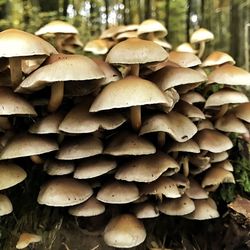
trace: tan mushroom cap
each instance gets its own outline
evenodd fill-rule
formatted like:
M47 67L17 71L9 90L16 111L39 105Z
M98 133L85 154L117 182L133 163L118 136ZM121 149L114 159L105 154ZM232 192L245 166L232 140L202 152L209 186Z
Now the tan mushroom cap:
M229 64L226 64L222 66L217 68L213 71L211 73L208 77L208 84L213 83L223 84L230 85L250 85L250 73L240 68Z
M105 113L100 113L94 114L89 112L89 108L92 102L84 101L77 105L71 110L69 112L65 117L59 126L59 130L68 133L76 134L91 133L97 131L98 129L111 130L116 128L123 124L126 120L121 114L113 112Z
M231 172L235 171L234 170L232 163L228 160L227 159L222 161L212 164L214 165L211 166L215 167L219 167Z
M137 134L126 132L122 132L117 135L113 136L110 141L107 145L104 151L104 154L115 155L113 156L132 155L142 155L153 154L157 151L156 150L155 146L149 141L142 137L135 135Z
M103 31L100 37L100 39L112 39L114 38L120 33L127 31L126 26L122 25L118 25L120 26L114 26L107 29Z
M169 57L168 59L173 62L181 66L182 67L186 68L193 67L197 66L201 64L201 60L193 53L189 52L184 52L172 51L169 53Z
M0 57L8 57L6 58L15 57L26 57L38 55L41 56L48 56L52 54L56 54L57 52L55 48L52 45L41 38L29 33L20 30L14 29L8 29L1 32L0 33Z
M85 158L96 155L101 154L103 150L102 142L97 138L91 135L87 135L89 136L74 138L69 139L71 140L66 140L64 141L56 155L56 158L60 160L73 160L78 159Z
M214 126L212 122L208 119L204 119L204 120L199 121L197 125L198 131L205 129L209 129L214 130Z
M141 244L146 238L146 231L142 222L137 219L134 215L127 214L123 214L116 217L111 219L111 220L105 228L104 233L104 240L107 245L112 247L119 248L129 248L134 247Z
M183 142L188 140L192 138L196 133L197 132L197 128L191 120L185 116L177 112L173 111L169 112L171 113L165 114L161 114L155 115L145 121L140 131L140 135L141 135L154 132L163 132L167 133L177 141L179 142Z
M88 199L93 193L93 191L89 185L90 184L88 184L84 182L78 182L78 181L71 178L67 178L61 177L59 178L53 179L44 184L41 188L37 199L38 203L41 204L49 206L61 207L70 206L76 205L81 203Z
M159 206L159 208L160 212L165 213L163 214L174 216L182 216L190 213L194 211L195 210L195 206L193 201L187 195L183 195L182 197L176 199L166 200L162 202Z
M74 162L70 161L62 161L54 159L52 160L47 160L44 165L44 167L48 175L54 176L55 175L66 175L74 172Z
M205 104L205 108L208 108L217 106L221 106L225 104L236 104L249 102L248 98L245 94L235 90L228 88L224 88L210 95L207 100Z
M177 91L180 95L182 95L194 90L202 84L201 82L197 83L193 83L181 85L175 87ZM204 74L205 78L207 77ZM197 69L196 71L198 72Z
M111 204L124 204L132 202L138 199L140 195L139 196L139 191L137 187L134 183L123 182L119 181L114 181L112 182L107 184L101 187L101 188L97 194L96 198L100 201Z
M172 49L172 45L169 43L164 39L162 39L154 38L152 41L164 48L168 50Z
M48 138L42 137L37 135L27 134L21 134L23 135L19 135L15 136L7 142L7 144L0 153L0 160L9 159L24 157L36 155L38 155L58 150L58 146L56 142Z
M20 96L12 92L12 90L8 88L4 87L0 87L0 96L1 104L0 111L0 115L6 115L4 116L11 115L25 115L36 116L37 114L33 107L24 99Z
M90 197L88 200L83 203L73 207L69 208L68 213L74 216L80 216L87 217L96 216L101 214L105 212L105 206L102 202L98 201L95 197Z
M11 187L23 181L27 176L26 172L20 167L14 163L0 162L0 190L6 189Z
M138 36L137 31L126 31L128 32L124 32L117 35L116 40L119 41L120 41L131 38L137 38Z
M205 220L209 219L218 218L219 216L219 212L218 214L216 203L210 198L206 199L198 199L193 201L195 205L195 209L192 213L185 216L185 218L196 220Z
M242 133L248 133L248 129L247 128L241 120L237 118L234 114L230 113L226 113L225 115L216 120L215 124L215 128L221 131L225 132Z
M235 64L235 60L228 54L224 52L218 51L214 51L203 61L201 67L208 67L221 65L225 63L234 64Z
M210 187L212 186L216 186L222 183L235 183L234 177L232 173L219 166L214 166L207 170L203 179L201 183L202 188Z
M205 41L210 41L214 39L214 37L213 33L212 33L206 29L204 28L200 28L194 32L193 33L190 38L190 42L193 43L199 43L204 41L207 42Z
M145 182L151 182L159 178L162 174L167 172L171 175L179 171L180 167L175 160L166 154L160 152L153 155L140 156L135 159L123 164L117 171L115 175L116 179L128 181Z
M191 104L198 103L202 103L206 101L204 97L199 93L194 91L189 91L191 92L188 92L182 95L181 96L180 98L185 101Z
M249 199L241 197L240 195L237 195L236 199L227 206L236 212L244 216L249 220L250 216L250 203Z
M246 102L248 103L241 104L234 108L232 111L235 115L235 116L244 121L248 123L250 123L250 102Z
M190 43L184 43L180 44L179 46L177 46L175 50L178 52L187 52L195 54L197 53L197 50L194 49Z
M202 152L198 154L192 154L189 158L190 162L195 166L201 168L206 165L209 164L210 164L210 158L207 156L202 155L205 153L203 152Z
M196 83L195 84L206 82L205 81L207 80L206 76L195 70L189 68L173 67L165 67L150 75L150 80L154 82L164 91L167 89L177 86Z
M90 52L94 54L95 55L103 55L107 54L110 48L108 41L101 39L95 39L86 43L84 47L84 51L86 52Z
M200 149L198 145L193 139L189 139L188 141L184 142L173 142L173 143L168 151L169 152L185 152L196 153L200 153Z
M135 76L130 76L118 81L110 83L111 84L107 85L97 97L90 108L90 112L95 112L103 110L108 110L116 108L122 108L141 105L152 104L167 103L166 99L163 93L156 85L149 81L140 78Z
M160 108L166 113L168 113L173 109L175 105L180 99L180 97L178 93L174 88L171 88L164 91L164 93L165 97L167 101L167 104L159 104Z
M159 62L164 60L168 57L168 53L159 45L151 41L144 40L136 38L131 38L117 44L111 49L106 58L106 62L113 64L142 64L154 62Z
M95 158L85 159L77 165L77 167L74 173L74 178L79 179L87 179L97 177L107 173L115 168L116 168L117 164L115 160L107 159L103 157L93 157Z
M101 79L105 77L103 73L95 62L89 58L81 55L68 55L52 63L39 68L24 80L21 84L16 91L21 92L24 90L29 91L35 91L39 90L43 88L47 85L49 85L55 82L62 81L80 81L97 79Z
M214 153L210 152L206 155L210 158L210 162L212 163L215 163L223 161L227 159L229 155L227 151L226 151L219 153Z
M185 191L185 193L189 198L194 199L204 199L208 198L208 192L204 190L198 182L192 178L189 178L190 183L190 187Z
M233 145L231 141L228 137L221 133L217 131L208 129L204 129L200 131L194 136L194 139L199 146L201 150L207 150L214 153L220 153L230 149L234 146Z
M139 26L137 31L138 35L140 38L144 38L147 37L147 34L152 33L153 33L155 37L161 38L165 37L168 33L166 28L158 21L154 19L146 19L148 20L144 20Z
M159 212L158 209L153 203L149 202L141 202L143 203L138 203L133 206L132 211L138 219L155 218L159 216Z
M27 247L31 244L33 243L37 243L41 241L42 241L42 237L39 235L28 233L26 232L21 234L17 243L16 246L17 249L23 249Z
M62 121L64 118L64 114L60 112L56 112L58 113L54 113L50 114L47 116L36 122L29 128L29 132L31 133L38 134L53 134L51 133L59 134L59 126Z
M0 194L0 216L3 216L11 213L13 210L12 204L8 197L2 194Z

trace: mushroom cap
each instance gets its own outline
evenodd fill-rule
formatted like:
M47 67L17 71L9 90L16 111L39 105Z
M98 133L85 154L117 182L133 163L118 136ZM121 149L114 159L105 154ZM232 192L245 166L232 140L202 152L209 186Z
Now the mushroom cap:
M131 38L137 38L138 36L137 31L126 31L128 32L124 32L117 35L116 40L119 41L125 40Z
M111 130L116 128L123 124L126 120L121 114L113 112L107 113L99 113L95 114L89 112L89 108L92 102L84 101L77 105L71 110L69 112L65 117L61 123L59 127L60 130L67 133L77 134L90 133L97 131L98 129Z
M87 217L96 216L101 214L105 212L105 206L102 202L98 201L95 197L91 196L88 200L83 203L76 206L71 207L68 211L69 213L70 214L74 216L80 216Z
M11 89L4 87L0 87L0 101L1 99L0 113L1 117L3 114L4 116L11 115L22 115L37 116L37 114L33 107L24 99L20 96L14 93L13 92Z
M53 134L51 133L59 134L59 126L62 121L64 118L64 114L60 112L56 112L58 113L54 113L50 114L47 116L36 122L29 128L29 132L31 133L38 134Z
M249 220L250 218L250 203L249 199L241 197L240 195L237 195L236 199L227 206L236 212L244 216Z
M197 50L194 49L190 43L184 43L180 44L180 45L176 47L176 51L179 52L187 52L195 54L197 53Z
M8 197L2 194L0 194L0 216L6 215L11 213L13 210L12 204Z
M156 85L149 81L140 78L135 76L129 76L121 80L113 82L106 86L93 102L90 108L90 112L95 112L103 110L108 110L116 108L124 108L128 107L142 105L151 104L168 103L163 93Z
M234 146L233 145L231 141L228 137L221 133L217 131L208 129L204 129L200 131L194 136L194 139L198 144L201 150L207 150L214 153L220 153L230 149Z
M191 104L198 103L202 103L206 101L204 97L199 93L194 91L190 91L182 95L181 96L180 98L185 101Z
M129 248L134 247L141 244L146 238L146 231L142 222L137 219L134 215L127 214L123 214L118 216L111 219L111 220L105 228L104 233L104 240L107 245L112 247L121 248Z
M217 68L213 71L212 71L208 77L208 84L213 83L223 84L230 85L250 85L250 73L240 68L229 64L226 64L222 66Z
M6 145L0 153L0 160L9 159L24 157L36 155L38 155L58 150L58 146L56 142L48 138L43 137L41 136L29 134L20 134L22 135L17 135L8 141Z
M88 80L101 79L105 77L104 74L95 62L89 58L85 56L81 55L67 55L58 59L51 63L41 67L35 71L24 80L21 84L16 90L18 92L22 92L23 90L28 91L36 91L41 89L48 85L50 85L55 82L61 81L65 82L66 81L81 81ZM90 82L87 83L90 84Z
M86 52L90 52L94 54L95 55L103 55L107 54L110 48L109 42L103 39L95 39L87 42L84 47L84 51Z
M62 161L54 159L52 160L47 160L44 165L46 171L48 175L54 176L55 175L66 175L71 173L74 172L74 162L68 161Z
M204 28L199 28L199 29L193 32L190 38L190 42L193 43L197 43L210 41L214 39L214 37L213 33L212 33L208 30Z
M137 31L138 35L138 37L143 38L147 37L147 34L152 33L153 33L155 37L160 38L161 38L165 37L168 33L166 28L158 21L154 19L146 19L148 20L144 20L139 26Z
M205 81L207 80L206 76L195 70L188 68L176 67L172 67L168 66L161 69L157 71L150 76L150 80L154 82L164 91L167 89L177 86L196 83L195 84L206 82Z
M198 182L192 178L189 178L190 183L190 187L185 191L185 193L189 198L194 199L204 199L208 198L208 192L204 190Z
M70 140L66 140L64 141L56 155L56 158L60 160L73 160L78 159L85 158L96 155L101 154L103 150L102 142L97 138L91 135L88 135L84 137L71 138Z
M172 45L165 40L163 39L154 38L152 41L164 48L168 50L172 49Z
M122 132L113 136L112 138L106 147L104 151L104 154L115 155L113 156L132 155L142 155L153 154L157 151L156 150L155 146L149 141L142 137L135 135L137 134L126 132Z
M78 30L72 25L64 21L58 20L54 20L45 25L35 32L35 35L39 36L47 34L58 34L56 33L63 34L79 34Z
M111 49L107 55L106 60L108 63L115 64L143 64L147 63L164 61L168 56L168 53L159 45L151 41L144 40L137 38L131 38L117 44Z
M122 25L118 25L120 26L113 26L103 31L101 35L100 34L100 39L112 39L114 38L120 33L127 31L127 30L126 26Z
M214 51L203 61L201 67L208 67L221 65L225 63L234 64L235 64L235 60L228 54L224 52L218 51Z
M138 203L133 206L132 211L138 219L153 218L157 217L159 216L159 212L158 209L153 203L149 202L145 201L147 202L144 202Z
M200 65L201 63L200 59L194 53L188 52L184 52L172 51L169 53L169 57L168 59L173 62L177 64L182 67L186 68L193 67Z
M198 145L193 139L190 139L184 142L173 142L173 143L168 151L169 152L185 152L196 153L200 153L200 149Z
M0 162L0 190L6 189L11 187L23 181L27 176L26 172L20 167L14 163Z
M61 178L56 178L49 181L43 185L41 187L37 200L39 204L47 205L49 206L62 207L71 206L82 203L86 200L93 194L93 190L91 188L88 184L84 182L80 182L71 178L59 177Z
M21 234L17 243L16 246L17 249L23 249L27 247L32 243L36 243L41 241L42 239L43 238L39 235L27 233L26 232Z
M214 126L212 122L208 119L203 119L205 120L200 120L197 125L198 131L205 129L209 129L214 130Z
M96 198L100 201L111 204L124 204L132 202L136 200L140 197L138 188L137 187L134 183L125 182L114 180L116 181L114 181L103 186L101 188L97 194Z
M159 211L167 215L176 216L182 216L190 213L194 211L195 210L195 206L193 200L188 197L188 196L184 194L182 197L176 199L166 200L162 202L159 206Z
M219 212L218 214L216 203L210 198L206 199L198 199L193 201L195 205L195 210L191 213L185 216L185 218L196 220L205 220L209 219L218 218L219 216Z
M159 178L164 172L168 172L169 174L173 174L179 171L180 167L175 160L166 154L159 152L153 155L140 156L135 159L123 164L117 171L115 175L116 179L128 181L145 182L151 182Z
M52 54L57 54L56 50L52 45L41 38L29 33L20 30L14 29L8 29L1 32L0 33L0 57L8 57L6 58L15 57L20 57L43 56L48 56Z
M172 111L167 114L161 114L155 115L148 119L144 122L142 128L141 126L140 135L141 135L154 132L163 132L167 133L177 141L179 142L183 142L188 140L192 138L196 133L197 132L197 128L191 120L185 116L177 112L173 111Z
M235 90L228 88L224 88L210 95L207 100L205 104L205 108L208 108L216 106L221 106L225 104L233 104L244 103L249 102L248 98L245 94Z
M74 178L79 179L87 179L97 177L107 173L108 172L114 169L117 165L115 160L107 159L106 159L103 157L94 157L96 158L85 159L77 165L77 167L75 170L74 174Z
M234 108L233 109L232 111L236 117L248 123L250 123L250 102L245 103L241 104Z
M213 164L212 166L215 167L219 167L231 172L235 171L234 170L233 166L230 161L226 159L226 160L221 161Z
M206 155L210 158L210 162L212 163L215 163L223 161L227 159L229 155L227 151L224 151L220 153L212 153L210 152Z

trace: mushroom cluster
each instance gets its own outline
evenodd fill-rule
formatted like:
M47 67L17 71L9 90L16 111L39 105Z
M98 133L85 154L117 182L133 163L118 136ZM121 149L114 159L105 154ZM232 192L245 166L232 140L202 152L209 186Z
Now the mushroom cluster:
M110 220L104 228L104 240L107 245L118 248L130 248L140 244L146 239L146 230L143 224L143 219L154 218L164 214L170 216L182 216L188 219L201 220L216 218L220 215L215 202L209 194L215 192L221 183L234 183L233 167L229 159L230 150L233 146L228 133L235 133L249 138L250 103L246 95L236 88L240 85L250 85L250 74L234 65L234 60L227 54L220 52L214 52L203 62L191 52L167 52L155 38L166 36L166 30L145 20L148 27L144 33L143 25L123 27L128 33L141 31L141 37L124 38L111 48L105 61L98 59L93 60L83 55L70 55L60 54L49 44L50 49L40 53L44 58L36 70L25 73L20 69L20 76L0 87L1 104L0 109L0 190L8 188L24 180L27 174L17 163L20 158L29 158L30 164L43 166L43 170L47 172L47 180L41 187L37 198L38 204L56 207L65 207L71 216L84 217L106 215ZM12 58L14 53L15 61L31 59L36 47L29 43L30 54L21 52L24 47L19 40L34 37L24 32L22 38L14 35L21 31L9 30L0 33L0 48L16 42L9 51L0 49L0 58L10 58L1 74L8 68L13 75L18 68L12 69ZM10 201L1 193L0 216L12 210ZM102 35L102 39L114 38L110 30ZM208 77L204 67L211 67ZM41 43L43 50L47 44L43 39ZM216 91L213 84L220 87Z

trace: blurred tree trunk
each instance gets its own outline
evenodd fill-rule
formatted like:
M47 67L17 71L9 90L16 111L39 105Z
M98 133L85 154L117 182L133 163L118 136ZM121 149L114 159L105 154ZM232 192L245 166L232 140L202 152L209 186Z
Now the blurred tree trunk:
M186 41L189 42L190 40L190 18L191 14L192 0L188 0L187 5L186 21Z
M201 15L201 27L204 27L205 24L204 23L205 9L205 0L201 0L201 11L200 9Z
M165 3L165 26L167 29L168 31L169 27L169 18L170 10L169 12L170 8L170 4L171 0L166 0Z
M152 12L152 4L151 0L145 0L145 17L143 18L148 19L149 19L153 16L151 14Z
M231 34L230 49L231 54L233 58L237 59L238 57L238 53L239 47L238 49L239 39L239 30L238 24L239 18L238 5L238 1L236 0L230 0L230 7L231 9L230 14L231 12L230 21L230 30Z
M27 30L30 20L29 13L29 0L22 0L23 10L23 26L24 30Z
M105 22L106 30L109 26L108 20L109 14L109 0L105 0L104 3L105 1L105 10L106 20Z
M63 0L63 16L66 17L67 17L67 9L69 4L69 0Z

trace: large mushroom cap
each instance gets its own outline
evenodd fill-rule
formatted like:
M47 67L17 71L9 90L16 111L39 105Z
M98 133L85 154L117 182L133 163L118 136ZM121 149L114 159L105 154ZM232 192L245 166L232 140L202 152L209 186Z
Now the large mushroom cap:
M17 165L13 163L0 162L0 190L2 190L13 186L23 181L27 176L26 172L20 167Z
M82 203L86 200L93 194L93 190L91 188L88 184L83 182L79 182L73 179L69 178L58 178L50 181L49 181L41 187L37 200L39 204L44 204L44 205L60 207L71 206Z
M155 37L160 38L161 38L165 37L168 33L166 28L158 21L154 19L146 19L148 20L144 20L139 26L137 31L138 35L140 38L144 38L147 37L147 34L152 33L153 33Z
M131 38L119 43L112 48L108 54L106 58L106 61L112 64L143 64L153 62L159 62L164 60L168 57L168 53L159 45L151 41L144 40L136 38Z
M39 55L40 56L47 56L52 54L56 54L57 52L53 46L41 38L38 37L32 34L20 30L14 29L8 29L1 32L0 33L0 57L23 57Z
M90 112L95 112L103 110L108 110L116 108L122 108L135 106L139 106L149 104L153 104L166 103L166 99L163 93L156 85L149 81L140 78L135 76L129 76L121 80L113 82L106 86L103 90L97 97L90 108Z
M4 215L10 214L13 210L12 204L8 197L2 194L0 194L0 217Z
M206 29L204 28L200 28L194 32L192 33L194 34L192 34L190 39L191 43L199 43L205 41L210 41L214 39L214 37L213 33L212 33Z
M107 245L110 246L118 248L129 248L134 247L141 244L145 239L146 237L146 232L142 222L139 221L135 216L128 214L124 214L111 219L111 220L106 227L104 231L104 240Z
M226 53L218 51L214 51L203 61L201 66L203 67L207 67L216 66L224 64L224 63L235 64L235 62L234 60L231 56Z

